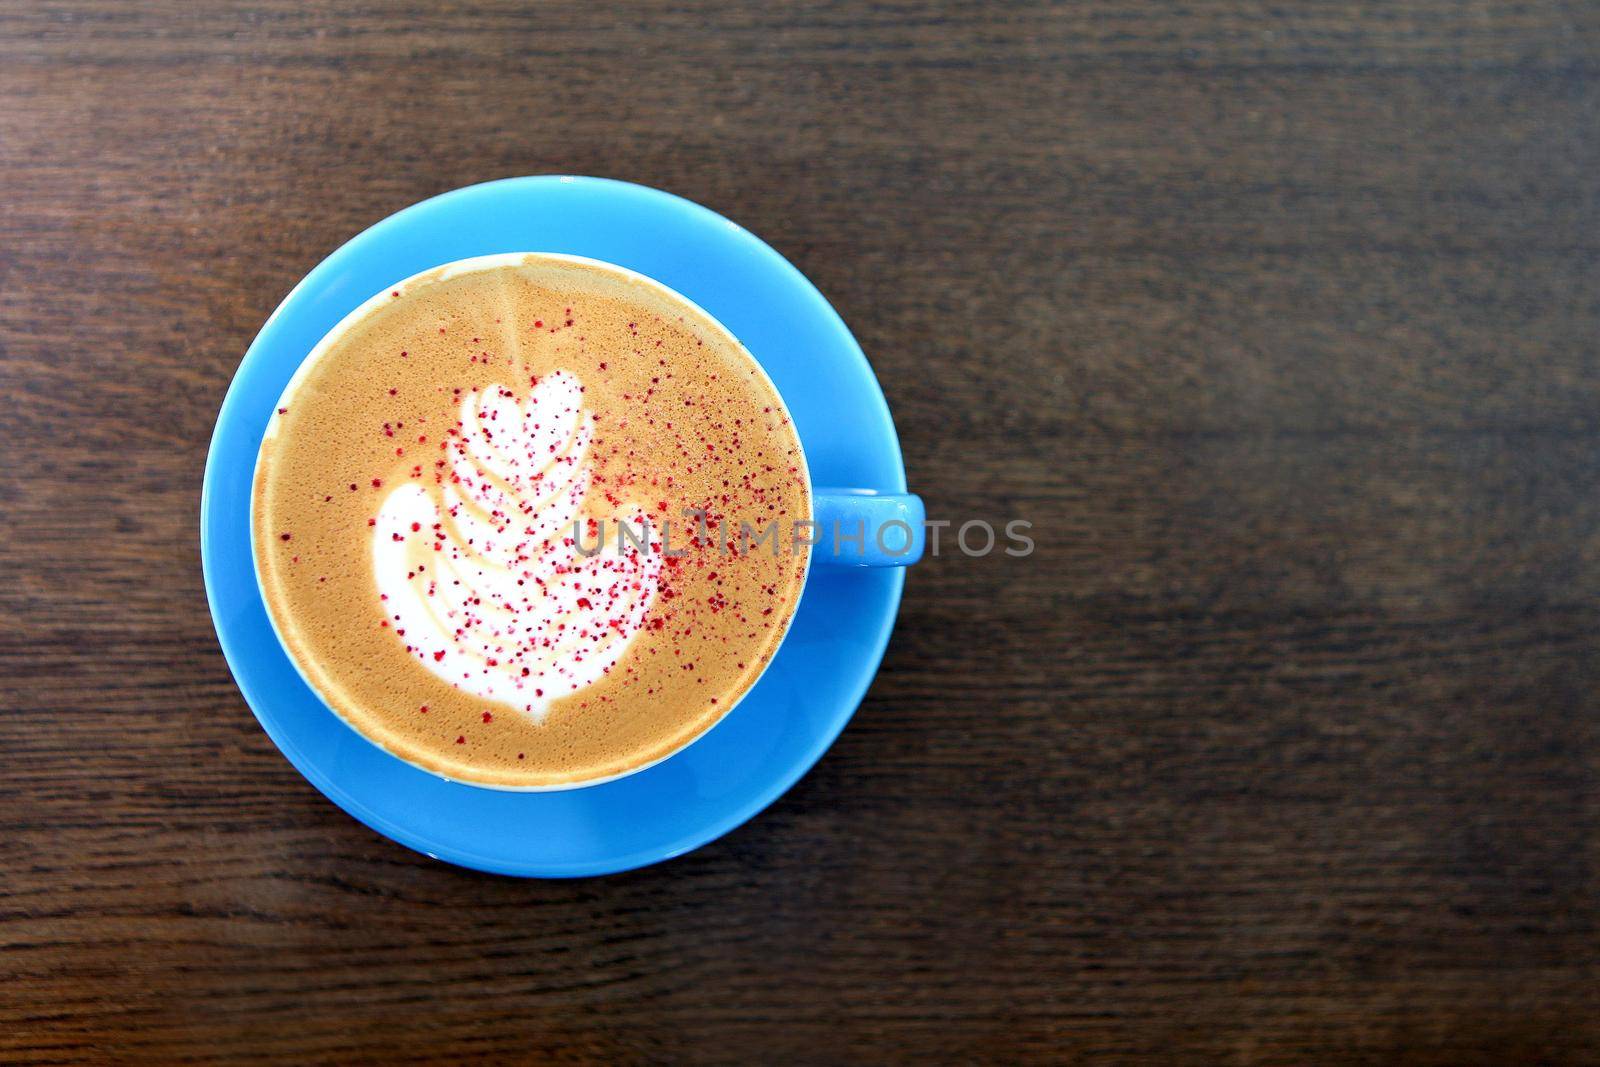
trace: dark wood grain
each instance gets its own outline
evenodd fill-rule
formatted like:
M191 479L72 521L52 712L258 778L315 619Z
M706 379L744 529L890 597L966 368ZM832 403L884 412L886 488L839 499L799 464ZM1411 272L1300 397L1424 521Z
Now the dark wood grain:
M0 818L0 1058L22 1062L444 1061L657 1062L1600 1062L1600 14L1573 3L970 5L775 6L105 3L0 5ZM453 869L392 845L334 809L279 757L233 688L205 610L196 540L199 482L214 415L248 339L297 278L358 229L431 193L500 175L586 172L643 181L707 203L772 241L832 298L873 359L900 427L911 479L938 517L1031 518L1040 546L1031 559L941 557L916 570L882 675L849 730L813 773L763 816L713 845L657 869L580 882L519 882Z

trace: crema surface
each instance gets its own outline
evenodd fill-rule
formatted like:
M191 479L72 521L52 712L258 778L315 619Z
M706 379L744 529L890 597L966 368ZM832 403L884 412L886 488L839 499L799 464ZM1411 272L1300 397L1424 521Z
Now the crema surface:
M556 786L611 777L665 757L713 725L753 683L780 642L803 585L806 558L793 548L793 524L810 519L810 497L797 437L769 383L737 341L715 322L660 287L614 269L555 257L522 256L486 269L442 269L395 287L318 349L286 392L267 430L256 473L253 519L256 561L275 628L309 682L343 719L394 754L452 778L508 787Z

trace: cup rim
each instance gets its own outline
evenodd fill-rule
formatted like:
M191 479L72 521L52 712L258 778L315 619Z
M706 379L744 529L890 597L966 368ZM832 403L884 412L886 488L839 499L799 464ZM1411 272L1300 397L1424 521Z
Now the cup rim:
M421 287L467 274L525 264L530 258L561 261L619 275L692 309L731 339L778 401L779 410L791 428L801 475L806 488L807 521L814 521L816 488L812 485L804 446L782 394L758 359L721 320L682 293L638 271L605 260L568 253L536 251L519 251L486 254L440 263L384 286L345 315L309 350L280 392L257 449L250 479L250 520L247 524L252 571L271 631L295 672L331 713L363 740L407 765L450 783L499 792L518 793L549 793L568 792L614 782L648 770L678 755L708 735L745 701L769 670L790 631L814 570L814 545L807 550L805 571L790 608L776 630L777 639L764 663L737 698L703 728L681 744L646 762L605 776L549 784L519 785L481 781L450 775L411 759L361 728L335 704L309 674L282 630L262 575L254 514L262 458L279 422L278 410L285 408L313 366L358 322L411 287Z

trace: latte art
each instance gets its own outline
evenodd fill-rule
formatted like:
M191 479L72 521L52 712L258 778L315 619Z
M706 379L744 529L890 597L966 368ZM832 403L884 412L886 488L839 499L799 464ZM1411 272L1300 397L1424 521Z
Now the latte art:
M373 573L386 622L420 664L452 686L543 720L551 701L588 687L610 672L641 628L660 583L662 556L638 551L584 557L572 536L593 479L588 454L594 431L594 416L583 407L582 385L573 374L560 370L541 379L524 400L499 384L470 391L462 400L457 425L445 429L430 489L411 480L389 491L371 528ZM625 518L639 526L642 512Z

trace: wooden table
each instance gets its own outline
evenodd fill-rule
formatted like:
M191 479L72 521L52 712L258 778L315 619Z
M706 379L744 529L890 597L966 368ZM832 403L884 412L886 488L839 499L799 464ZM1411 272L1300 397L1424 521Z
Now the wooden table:
M0 705L0 1056L21 1062L466 1061L817 1063L965 1061L1520 1063L1600 1059L1600 357L1600 17L1573 4L1120 5L639 7L261 2L198 14L193 4L104 2L0 7ZM840 742L804 781L757 820L686 858L628 875L572 882L511 881L446 867L378 837L324 800L275 752L229 679L203 600L196 532L201 472L214 416L245 345L295 280L359 228L428 195L491 177L542 172L599 173L664 187L719 209L775 244L832 299L873 360L898 421L912 482L938 518L1031 519L1039 545L1032 558L942 556L916 569L881 677Z

